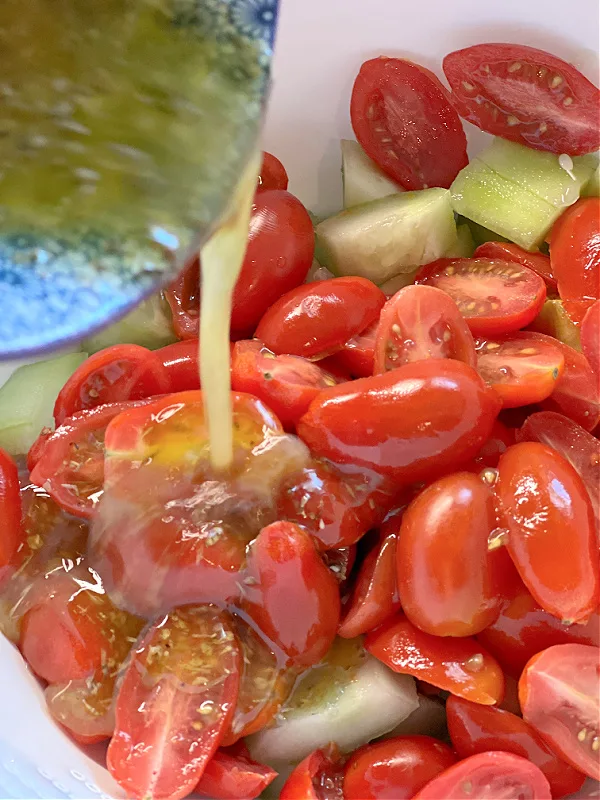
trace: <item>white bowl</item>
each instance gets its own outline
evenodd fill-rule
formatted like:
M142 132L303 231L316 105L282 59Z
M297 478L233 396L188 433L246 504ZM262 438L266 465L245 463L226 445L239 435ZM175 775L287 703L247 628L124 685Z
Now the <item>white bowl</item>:
M485 41L522 43L543 48L575 64L594 81L598 76L598 0L413 0L282 0L274 75L274 84L263 145L282 159L290 175L290 188L317 214L336 212L341 206L339 139L352 137L348 110L351 84L362 61L379 54L408 56L439 73L441 58L451 50ZM102 750L83 753L46 715L42 694L16 650L0 636L0 798L124 798L124 792L116 786L102 766ZM485 136L468 125L471 147L475 149ZM0 386L15 366L0 365Z

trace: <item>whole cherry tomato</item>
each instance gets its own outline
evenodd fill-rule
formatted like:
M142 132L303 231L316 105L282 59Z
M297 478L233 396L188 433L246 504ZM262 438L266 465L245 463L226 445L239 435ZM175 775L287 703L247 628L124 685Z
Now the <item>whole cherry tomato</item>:
M343 768L340 755L337 746L333 743L324 748L315 751L305 758L293 771L284 785L279 796L280 800L344 800L343 787Z
M269 152L264 151L262 163L258 179L258 184L257 191L274 190L286 190L288 187L288 176L284 166L278 158Z
M600 602L600 570L594 518L590 500L582 480L570 464L556 452L538 442L514 444L500 459L495 489L501 520L508 530L507 546L510 554L524 582L534 597L545 610L562 620L571 622L586 621Z
M166 346L157 350L156 354L160 359L167 374L169 385L169 392L173 393L200 389L199 364L199 339L187 339Z
M265 313L256 330L256 337L275 353L295 355L314 358L339 350L353 336L362 332L377 319L385 301L385 295L374 283L362 277L341 277L298 286L280 297Z
M298 434L308 445L313 453L340 463L351 463L379 471L405 483L432 479L458 466L474 456L490 435L500 402L472 368L458 361L429 359L425 361L409 364L381 375L362 379L325 390L316 398L298 425Z
M534 271L545 281L547 288L556 291L557 283L553 275L549 257L541 253L529 252L515 244L508 242L497 242L493 241L481 244L475 251L473 257L492 260L501 260L523 265Z
M193 793L214 800L252 800L260 795L277 776L277 772L269 767L254 762L246 755L219 749L207 764L201 778Z
M0 448L0 581L2 585L4 570L11 562L16 553L22 539L21 518L21 504L19 478L17 465L7 453Z

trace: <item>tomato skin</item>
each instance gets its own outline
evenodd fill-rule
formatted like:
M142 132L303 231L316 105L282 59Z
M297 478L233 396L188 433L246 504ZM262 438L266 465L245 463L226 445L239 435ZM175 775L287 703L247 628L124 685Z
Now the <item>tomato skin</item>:
M337 384L337 380L317 364L297 356L283 355L276 355L256 340L241 340L234 345L232 359L232 390L251 394L259 398L273 410L287 431L294 431L296 424L322 389Z
M583 352L596 376L600 376L600 300L597 300L587 311L582 322L580 331L581 335L581 341Z
M502 260L522 265L532 270L544 280L548 289L557 292L557 283L552 271L551 263L549 257L541 253L527 251L512 242L495 242L484 242L476 248L473 257L491 260Z
M8 567L16 553L23 536L21 528L21 503L19 478L17 465L8 454L0 447L0 518L1 522L0 533L0 584L2 583L4 568Z
M415 190L435 186L448 188L458 173L468 162L466 150L466 138L458 115L449 101L448 92L435 75L424 68L403 59L380 57L363 63L355 80L352 93L350 111L352 126L357 139L367 154L391 177L407 189Z
M528 46L500 43L485 43L452 52L444 58L443 69L452 89L453 101L460 115L488 133L526 145L535 149L561 154L579 155L592 152L600 147L600 136L598 128L598 89L572 65L546 52Z
M504 689L504 676L498 663L471 637L455 638L433 636L417 629L403 614L398 614L374 631L370 632L365 639L365 649L395 672L410 674L443 690L485 705L497 704L502 700Z
M265 313L256 330L256 337L275 353L316 358L338 350L352 337L362 332L377 319L385 301L385 295L375 284L365 278L355 277L341 277L302 285L281 296Z
M340 756L336 745L332 743L326 747L315 751L305 758L293 771L282 788L278 800L344 800L343 789L343 775Z
M519 681L519 697L525 721L532 725L554 751L577 769L596 780L600 780L600 760L598 756L598 745L600 738L600 656L597 648L579 644L564 644L550 647L532 658L527 664Z
M510 446L515 443L515 434L514 429L509 428L498 419L494 423L490 437L470 464L466 465L465 468L478 473L488 467L496 468L500 457L506 450Z
M469 636L479 633L498 617L502 603L499 577L495 573L495 557L488 550L488 540L496 526L496 518L493 491L478 476L465 472L452 474L430 485L410 504L403 517L397 547L397 580L401 606L410 621L426 633L441 636Z
M485 386L474 370L461 362L429 359L423 362L409 364L384 374L355 381L325 390L316 398L298 425L297 432L314 454L339 463L350 463L376 470L404 483L433 479L473 457L488 438L499 409L499 401L494 393Z
M249 615L264 635L280 653L286 666L308 667L316 663L326 654L336 634L340 615L340 599L337 581L320 558L308 534L292 522L276 522L263 529L250 548L246 583L242 605L243 610Z
M251 800L258 797L277 776L276 772L268 766L261 765L242 755L230 753L220 748L207 764L201 779L195 789L196 794L216 800Z
M447 700L446 709L448 728L453 746L460 757L464 758L491 750L502 750L525 758L541 769L550 785L553 797L559 798L576 791L580 789L585 779L584 775L560 759L546 744L533 728L519 716L492 706L483 706L451 695Z
M477 361L472 334L453 300L441 290L429 286L409 285L398 291L385 305L382 310L376 336L374 366L374 374L379 374L407 363L432 358L453 358L475 367Z
M502 523L508 530L507 547L523 581L533 596L545 610L562 620L586 621L597 607L600 599L598 551L592 507L583 482L572 466L555 451L537 442L512 445L500 459L495 487Z
M173 328L176 335L180 340L199 339L200 291L200 267L199 260L196 255L185 267L178 277L172 282L165 292L165 297L171 310L173 323Z
M260 192L268 190L287 190L288 186L288 175L281 161L271 153L264 151L262 163L258 179L257 191Z
M174 393L200 389L199 366L199 339L186 339L166 346L156 351L156 356L160 358L167 375L169 383L169 393Z
M353 378L357 378L368 377L374 374L374 353L376 334L379 322L376 320L367 328L362 333L350 338L338 352L332 357L338 362L342 369L346 369Z
M124 344L107 348L88 358L71 376L57 397L54 409L54 417L57 427L76 413L110 403L142 399L169 391L169 381L165 370L156 354L138 345Z
M414 800L460 800L496 797L511 798L515 800L551 800L550 786L544 775L538 767L521 757L501 751L490 751L472 756L459 762L431 781L414 796Z
M344 800L409 800L431 780L446 769L456 763L456 756L448 746L431 737L415 735L396 737L362 747L352 754L346 764L344 775Z
M515 332L532 322L538 314L546 299L546 286L542 278L526 266L516 265L510 261L477 258L465 259L453 259L443 258L423 267L416 275L415 282L436 287L448 293L455 302L474 336L491 337Z

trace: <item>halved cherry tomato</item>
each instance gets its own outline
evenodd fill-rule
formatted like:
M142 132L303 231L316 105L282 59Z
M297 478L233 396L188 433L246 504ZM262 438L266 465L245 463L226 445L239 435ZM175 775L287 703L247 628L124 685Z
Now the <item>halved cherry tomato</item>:
M308 534L292 522L277 522L264 528L251 546L248 561L248 576L241 606L281 655L286 665L308 667L318 662L328 650L335 637L340 617L340 599L337 581L320 558Z
M480 632L498 617L503 601L495 554L488 551L488 541L497 525L493 491L477 476L466 471L447 476L430 485L410 504L403 517L397 547L397 579L401 606L411 622L425 632L439 636L469 636Z
M600 614L596 609L587 622L565 626L554 616L543 610L522 583L514 586L511 596L497 620L484 631L479 634L477 638L501 664L508 674L518 678L528 660L544 649L558 644L575 643L600 646Z
M419 361L429 358L452 358L476 367L476 358L473 337L465 320L455 303L445 292L430 286L410 285L397 292L385 305L381 313L375 344L374 373L378 374L414 361Z
M446 704L446 709L448 728L453 746L460 757L464 758L490 751L506 751L522 757L534 764L543 772L550 785L553 797L559 798L576 791L580 789L585 779L584 775L559 758L548 746L532 727L519 716L492 706L484 706L451 695Z
M97 353L86 360L73 374L59 394L54 407L54 416L57 427L76 413L110 403L124 402L166 393L171 389L166 371L157 355L145 348L132 344L111 346Z
M275 353L290 354L312 358L316 358L338 350L353 336L362 332L377 319L385 301L385 295L374 283L362 277L342 277L302 285L281 296L265 313L256 330L256 337Z
M29 450L27 456L27 470L31 473L38 462L48 440L54 432L55 429L44 427L38 437Z
M116 683L120 671L123 666L123 661L115 661L107 671L97 670L94 676L77 680L70 680L65 683L51 684L45 688L44 697L48 711L53 719L79 744L88 745L106 741L110 739L114 731L115 720L114 715L114 703ZM131 648L131 642L127 640L128 652Z
M202 797L207 797L213 800L251 800L258 797L277 776L277 772L269 767L255 762L245 755L231 753L220 748L207 764L194 793Z
M174 332L181 340L198 339L199 333L200 298L200 267L197 255L191 261L165 292L165 297L170 307L172 314Z
M269 152L264 151L262 163L258 179L257 191L274 190L286 190L288 187L288 176L284 166L278 158Z
M409 800L431 780L457 762L456 757L447 745L431 737L415 735L395 737L359 748L351 756L346 764L344 774L344 800Z
M467 469L478 473L488 467L496 468L500 457L506 450L510 446L515 443L515 433L514 429L508 427L497 419L494 424L490 436L477 455L469 464L464 466L463 469Z
M415 282L436 287L446 292L455 302L466 320L473 335L485 337L512 333L529 324L538 314L546 298L546 287L542 278L529 268L510 261L478 258L466 259L453 259L443 258L423 267L417 274Z
M199 339L187 339L164 347L157 350L156 354L160 359L168 377L169 385L169 393L173 393L200 389L199 364Z
M486 43L451 52L443 61L443 69L452 89L454 103L461 116L487 132L540 150L577 155L592 152L600 146L598 123L598 89L572 65L546 52L525 45Z
M524 758L503 751L489 751L468 758L451 767L430 782L414 796L414 800L485 800L501 797L505 800L551 800L551 793L549 784L541 770Z
M562 300L575 302L566 306L567 313L577 312L573 318L575 322L581 322L586 311L600 296L600 198L586 198L580 200L565 211L552 229L551 261L553 272L557 280L559 292Z
M502 700L504 689L504 676L501 668L494 658L483 649L475 639L469 637L455 638L433 636L418 629L403 615L399 614L368 634L365 640L365 649L395 672L410 674L439 688L470 700L487 705L497 704Z
M448 92L435 75L428 70L404 59L380 57L363 62L353 87L350 110L352 124L356 137L369 157L395 180L407 189L415 190L435 186L448 188L460 170L468 163L465 134L459 117L449 100Z
M336 385L338 381L319 365L298 356L286 355L276 355L257 340L243 340L236 343L233 349L232 364L232 390L251 394L259 398L275 412L286 430L294 430L296 424L322 389Z
M362 379L325 390L316 398L298 425L298 434L308 445L314 454L342 463L350 463L379 471L405 483L431 479L452 469L474 456L489 436L499 408L499 401L493 391L487 388L472 368L458 361L430 359L425 361L409 364L384 374Z
M548 648L530 660L524 670L519 683L519 697L525 720L533 726L554 751L580 771L596 780L600 780L600 657L598 648L580 644L562 644Z
M512 445L500 459L495 487L502 523L508 530L507 548L522 578L531 593L544 609L564 621L574 622L587 620L600 602L600 570L593 512L584 484L572 465L553 450L535 441Z
M324 748L315 751L305 758L293 771L284 785L279 796L280 800L344 800L343 787L343 768L340 755L337 746L333 743Z
M472 257L493 260L502 260L522 265L532 270L544 280L548 289L556 293L557 283L552 272L550 257L541 253L527 251L517 245L510 242L491 241L478 245Z
M21 503L19 478L17 465L8 454L0 448L0 585L2 582L5 569L11 562L16 553L22 539L21 518Z
M597 300L587 311L581 325L581 343L583 352L596 376L600 376L600 300Z
M368 377L372 375L374 370L374 356L375 342L378 325L378 319L367 328L362 333L350 338L338 352L332 357L338 362L342 369L346 369L350 374L354 378Z
M396 576L396 551L398 532L392 532L380 540L364 559L358 574L347 610L338 630L338 635L347 638L353 638L372 630L396 613L400 607Z
M564 370L565 358L561 349L544 340L534 340L529 336L524 336L520 333L515 333L505 337L494 339L480 339L476 340L477 354L477 370L488 385L492 386L500 397L504 408L512 408L541 402L553 393Z
M300 472L290 475L281 485L278 500L278 518L292 521L304 528L311 534L317 547L321 550L346 547L355 543L369 530L380 524L394 503L398 490L390 480L374 472L349 466L345 468L320 460L316 460Z
M215 752L233 714L239 685L240 651L227 615L212 606L191 606L175 610L158 619L134 648L117 697L115 733L107 751L107 765L110 773L130 796L154 797L166 800L179 800L189 794L198 783L207 764Z
M329 570L334 576L340 587L340 595L343 596L348 586L357 555L357 546L353 545L346 548L336 548L326 551L321 554L324 562Z

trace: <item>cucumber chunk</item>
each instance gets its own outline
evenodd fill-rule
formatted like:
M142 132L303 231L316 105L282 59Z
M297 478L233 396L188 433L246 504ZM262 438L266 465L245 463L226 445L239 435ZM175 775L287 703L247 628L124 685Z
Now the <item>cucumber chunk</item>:
M347 209L357 205L404 191L401 187L384 173L377 164L368 157L358 142L342 139L341 143L344 208Z
M581 352L581 341L579 327L569 318L560 299L547 299L538 315L528 327L527 329L551 336L578 351Z
M486 228L471 220L468 220L460 216L457 222L457 230L460 226L462 219L468 226L476 248L482 244L492 241L501 241L506 242L510 240Z
M457 241L444 256L454 258L468 258L472 257L475 250L475 243L469 226L465 223L457 225Z
M368 278L378 285L402 272L407 272L443 256L456 244L457 235L449 190L432 188L426 190L396 194L355 207L329 218L318 225L316 231L319 248L319 261L337 275L355 275Z
M600 197L600 165L596 167L596 168L590 179L585 186L582 192L582 196L589 197Z
M112 345L123 343L136 344L154 350L177 341L173 330L171 313L167 302L160 293L151 296L122 319L84 341L83 346L88 353L92 354Z
M0 446L12 455L22 455L27 453L44 427L54 428L53 413L55 401L64 384L73 373L87 358L87 353L72 353L60 357L19 367L0 389Z

